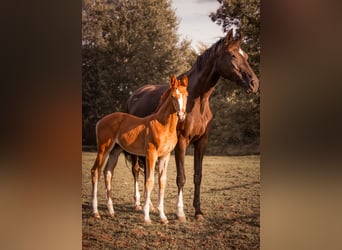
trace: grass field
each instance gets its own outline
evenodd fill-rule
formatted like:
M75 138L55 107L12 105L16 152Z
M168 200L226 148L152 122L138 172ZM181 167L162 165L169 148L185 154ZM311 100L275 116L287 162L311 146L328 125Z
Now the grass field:
M132 207L133 203L133 179L130 168L126 165L123 155L120 156L119 162L114 171L113 184L113 202L116 215L114 219L110 217L106 206L104 181L102 174L98 190L99 213L102 219L96 219L91 216L91 187L90 170L95 159L95 152L83 152L82 157L82 221L83 225L82 240L83 249L217 249L260 249L260 157L256 156L238 156L234 157L214 156L204 156L201 195L201 207L206 219L200 222L194 219L193 196L194 187L193 182L193 156L186 156L186 175L187 179L184 189L184 209L188 221L184 223L178 222L176 215L177 190L176 181L176 169L173 155L171 157L168 172L168 178L164 206L169 223L165 225L160 222L158 211L151 212L152 225L144 225L142 211L134 211ZM157 177L152 195L152 203L157 207L157 198L158 182ZM140 191L143 195L143 175L140 179Z

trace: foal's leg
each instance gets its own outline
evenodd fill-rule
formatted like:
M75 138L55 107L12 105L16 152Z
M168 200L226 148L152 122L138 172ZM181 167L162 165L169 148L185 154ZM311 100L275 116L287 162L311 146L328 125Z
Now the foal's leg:
M168 222L168 220L164 212L164 197L166 185L167 175L167 169L170 156L170 154L169 153L166 157L160 158L159 159L158 163L159 183L159 196L158 194L159 201L158 208L161 220L163 224L167 224Z
M145 198L143 210L144 214L144 219L145 223L151 223L150 217L149 214L151 198L151 193L153 188L154 182L154 172L157 156L155 151L149 154L146 158L145 178Z
M139 211L142 210L141 204L140 201L140 197L139 186L138 182L139 174L141 171L141 167L139 163L139 156L132 155L132 172L134 179L134 206L135 210ZM151 200L150 202L150 210L153 211L155 210L153 204ZM146 159L143 167L146 168ZM145 189L144 192L144 198L146 199Z
M142 208L140 202L140 195L138 181L140 169L138 161L138 156L134 155L132 155L132 172L134 179L134 209L137 210L142 210Z
M99 176L99 172L101 169L104 162L108 155L108 149L106 149L103 145L99 147L98 146L98 151L96 159L93 166L91 170L92 188L92 212L95 218L100 218L100 216L98 212L98 208L97 191Z
M111 196L112 196L112 192L111 186L114 168L116 167L120 153L123 151L119 145L116 145L112 150L109 155L109 158L105 168L103 172L105 181L106 193L107 203L107 207L109 211L111 217L114 217L115 213L114 212L113 204Z

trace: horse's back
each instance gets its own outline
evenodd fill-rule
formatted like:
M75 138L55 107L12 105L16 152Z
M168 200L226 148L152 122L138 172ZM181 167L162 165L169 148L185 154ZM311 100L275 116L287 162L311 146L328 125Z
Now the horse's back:
M165 91L166 91L169 86L167 85L144 85L133 93L129 99L127 105L127 112L131 114L135 115L139 117L144 117L149 115L155 112L160 100L160 98Z

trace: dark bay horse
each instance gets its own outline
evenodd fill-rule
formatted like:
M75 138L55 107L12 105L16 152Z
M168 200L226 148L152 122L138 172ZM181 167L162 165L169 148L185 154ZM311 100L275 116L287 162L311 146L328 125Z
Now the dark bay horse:
M114 217L114 210L111 195L111 183L114 169L117 163L119 155L123 150L132 154L146 157L145 190L144 219L146 223L150 223L149 209L151 197L151 193L154 183L154 175L155 165L158 160L159 184L159 201L158 208L161 219L164 224L168 222L163 205L166 182L166 174L170 153L174 148L178 140L176 131L178 121L184 120L188 94L187 90L188 80L186 76L180 81L173 76L170 82L170 86L161 97L159 95L160 102L155 113L143 118L137 117L127 113L117 112L108 115L99 120L96 126L97 150L97 157L91 170L92 182L92 196L93 213L95 217L100 217L98 212L97 203L97 185L99 177L99 171L109 155L108 161L104 170L105 181L107 200L107 205L110 215Z
M248 55L240 47L242 36L240 33L234 37L231 29L227 35L219 40L198 57L190 70L177 77L180 78L184 75L188 75L189 83L188 89L189 95L186 109L187 115L185 121L179 123L177 128L178 142L175 148L175 157L177 169L177 180L178 192L177 213L178 219L182 221L186 220L183 208L183 204L182 193L186 178L184 168L184 162L186 150L192 142L194 146L194 183L195 187L193 205L195 208L195 217L200 220L204 218L200 206L200 188L202 176L202 162L206 145L208 140L208 135L213 116L209 104L209 99L220 77L228 79L236 83L243 88L249 93L254 93L258 91L259 85L259 80L251 68L248 62ZM128 113L143 117L152 113L158 104L159 98L168 86L162 85L145 85L134 92L128 101L127 109ZM139 167L137 167L137 161L133 161L132 172L136 181L139 172ZM139 205L140 201L137 199L141 196L135 194L135 204Z

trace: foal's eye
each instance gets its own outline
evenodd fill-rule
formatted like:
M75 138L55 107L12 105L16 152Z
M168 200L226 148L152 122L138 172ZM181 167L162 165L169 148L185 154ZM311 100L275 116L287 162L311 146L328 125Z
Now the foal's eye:
M235 54L233 54L231 55L232 59L235 59L236 58Z

